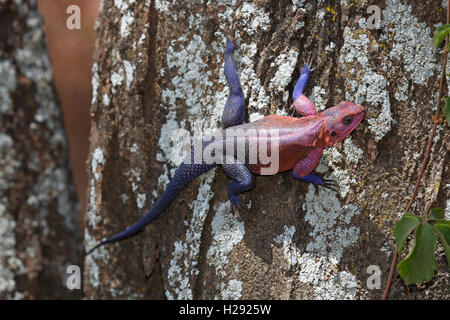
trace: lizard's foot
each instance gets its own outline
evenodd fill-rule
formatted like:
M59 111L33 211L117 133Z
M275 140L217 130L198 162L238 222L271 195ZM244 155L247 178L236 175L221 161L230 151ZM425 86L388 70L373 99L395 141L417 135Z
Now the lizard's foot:
M241 218L238 208L239 207L233 204L232 205L232 210L235 217L239 220L241 220Z
M229 191L228 194L233 206L238 207L240 202L239 200L239 196L237 194L233 194L233 193Z
M317 193L318 191L318 187L319 185L331 190L338 192L338 185L336 181L332 179L327 178L323 178L320 176L316 174L309 174L305 176L301 177L297 176L294 172L293 177L302 181L308 182L313 184L316 190Z
M326 178L322 178L323 181L321 185L326 188L335 191L337 194L338 190L338 185L336 181L332 179Z
M305 66L309 67L308 68L311 72L317 68L313 66L314 57L312 52L310 52L307 54Z

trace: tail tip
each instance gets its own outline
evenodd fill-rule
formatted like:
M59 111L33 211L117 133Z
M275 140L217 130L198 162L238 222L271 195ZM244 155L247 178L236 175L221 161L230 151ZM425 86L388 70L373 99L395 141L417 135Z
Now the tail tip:
M87 256L91 254L93 252L98 248L108 243L108 240L103 240L105 241L102 241L96 245L87 252L86 251L85 256Z

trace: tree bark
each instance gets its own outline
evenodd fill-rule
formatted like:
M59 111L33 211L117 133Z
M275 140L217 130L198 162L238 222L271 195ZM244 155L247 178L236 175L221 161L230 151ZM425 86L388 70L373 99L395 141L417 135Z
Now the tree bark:
M388 273L393 246L392 229L405 207L415 182L432 125L430 117L436 99L440 66L431 47L431 38L435 25L446 21L440 2L425 4L395 0L377 1L382 10L380 29L367 28L367 4L349 1L252 1L120 1L104 0L97 23L97 49L94 57L92 123L89 169L90 179L87 227L84 246L88 249L105 237L110 237L138 220L164 190L176 167L171 155L170 133L182 127L193 133L218 128L228 91L223 73L223 52L227 36L235 41L238 67L250 122L272 113L293 115L291 93L304 63L311 57L315 68L305 90L320 111L346 100L364 105L368 112L364 123L344 142L326 150L316 171L339 182L338 192L313 187L292 179L290 172L267 177L255 176L253 190L241 196L241 220L233 216L226 190L228 179L219 168L194 180L168 209L140 235L117 244L102 247L85 260L85 293L88 298L249 299L380 299ZM441 126L414 210L418 214L427 206L444 207L450 217L449 191L449 131ZM441 246L437 252L439 268L431 283L406 288L401 278L394 277L391 299L448 298L448 266ZM371 265L381 270L381 280L370 285Z
M53 86L51 66L46 47L43 30L43 21L37 9L36 1L0 1L0 81L0 272L0 299L57 299L81 297L81 291L70 291L65 285L67 276L66 267L70 265L77 265L81 267L81 235L79 227L78 206L67 156L68 149L59 102Z

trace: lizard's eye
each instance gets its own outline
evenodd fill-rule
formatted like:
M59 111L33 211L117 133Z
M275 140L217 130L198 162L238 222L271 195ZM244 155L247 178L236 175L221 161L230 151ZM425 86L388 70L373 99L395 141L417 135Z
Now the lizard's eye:
M331 133L331 137L332 135L333 137L337 135L338 134L334 131L332 131Z
M349 125L351 124L353 120L353 116L347 116L343 118L343 124L345 125Z

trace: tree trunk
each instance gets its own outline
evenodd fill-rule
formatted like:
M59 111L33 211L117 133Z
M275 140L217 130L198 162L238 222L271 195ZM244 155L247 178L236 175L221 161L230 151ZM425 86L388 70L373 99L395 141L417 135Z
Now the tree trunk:
M226 37L233 39L236 45L235 55L248 111L247 122L272 113L293 115L291 93L304 63L311 57L315 68L305 90L320 111L346 100L364 105L369 112L361 126L344 142L326 150L316 171L339 182L338 192L296 181L289 172L272 176L256 176L252 190L241 196L240 220L232 214L226 188L229 180L219 167L194 180L159 218L146 228L143 234L117 244L102 247L85 260L85 295L91 298L245 299L379 299L388 275L393 246L392 230L412 192L432 125L430 114L436 102L440 65L431 46L432 30L446 19L439 0L429 4L391 0L377 2L383 10L380 29L367 28L367 4L329 1L306 3L302 1L122 1L104 0L97 23L97 46L93 68L93 114L89 168L90 178L88 215L85 245L88 249L105 237L110 237L136 221L161 194L177 167L172 160L170 135L175 129L184 128L192 133L218 128L228 91L223 73L223 53ZM426 205L445 207L449 194L449 129L440 129L414 210L420 213ZM425 285L406 288L401 278L395 278L390 298L436 298L448 298L448 269L442 247L437 254L439 269L433 280ZM381 271L381 282L369 285L370 265L378 266Z
M1 1L0 6L0 106L1 113L0 130L0 157L1 161L0 180L0 299L21 299L75 298L81 296L80 291L70 291L66 286L66 268L70 265L81 265L81 238L78 215L79 208L76 198L71 173L68 162L68 146L63 126L60 105L53 86L51 66L46 47L43 30L43 21L37 9L36 1Z

